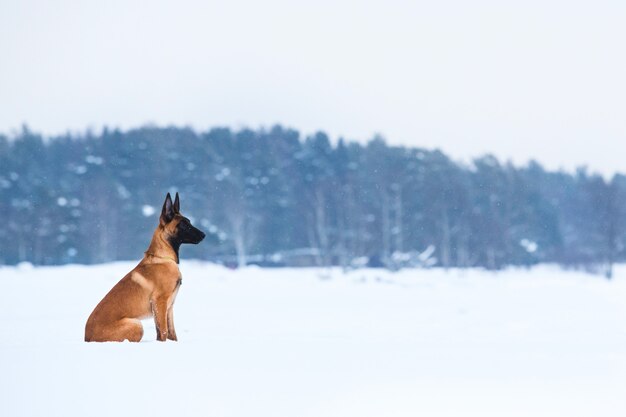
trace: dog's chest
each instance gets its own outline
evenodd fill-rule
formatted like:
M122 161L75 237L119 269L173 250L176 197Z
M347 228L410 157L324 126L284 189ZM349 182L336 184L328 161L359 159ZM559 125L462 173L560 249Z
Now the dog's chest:
M182 284L182 275L179 275L176 281L175 286L173 292L173 297L177 297L176 296Z

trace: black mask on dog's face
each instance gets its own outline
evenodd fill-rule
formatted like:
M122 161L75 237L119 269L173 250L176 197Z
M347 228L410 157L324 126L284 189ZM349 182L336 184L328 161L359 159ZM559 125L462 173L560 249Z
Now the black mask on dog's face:
M168 193L164 202L160 219L160 223L168 231L168 241L177 252L181 244L197 244L205 238L205 233L193 226L188 218L187 218L180 213L180 202L178 193L176 193L175 201L172 203L170 194Z

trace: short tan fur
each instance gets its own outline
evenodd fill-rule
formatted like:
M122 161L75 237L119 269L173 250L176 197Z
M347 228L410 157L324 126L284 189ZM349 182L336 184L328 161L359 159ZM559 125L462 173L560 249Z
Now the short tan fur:
M140 263L115 285L96 307L88 318L85 329L85 342L125 341L137 342L142 339L144 331L140 320L154 316L158 341L177 340L173 314L173 305L182 282L182 278L178 266L180 245L184 243L197 244L205 237L204 233L192 226L189 220L180 213L180 203L178 193L173 204L169 192L164 202L159 224L154 233L149 247Z

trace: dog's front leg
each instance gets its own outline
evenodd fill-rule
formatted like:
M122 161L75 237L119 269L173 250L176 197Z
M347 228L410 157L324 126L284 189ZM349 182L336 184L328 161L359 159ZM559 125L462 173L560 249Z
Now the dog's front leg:
M177 337L174 325L173 312L173 306L172 304L168 310L167 315L168 335L167 334L168 339L175 341L177 341Z
M157 340L162 341L166 341L168 336L167 309L167 299L163 297L152 300L152 305L157 335Z

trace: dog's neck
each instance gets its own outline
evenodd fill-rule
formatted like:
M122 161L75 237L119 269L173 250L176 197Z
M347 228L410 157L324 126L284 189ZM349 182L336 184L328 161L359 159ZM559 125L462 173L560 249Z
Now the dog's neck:
M168 239L164 238L163 234L158 228L154 234L152 238L151 242L148 248L145 252L146 256L151 256L155 258L173 261L177 264L179 264L179 250L180 244L172 244Z

